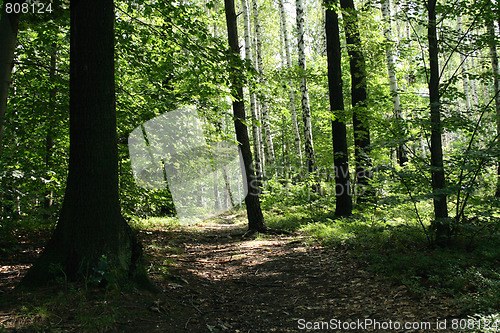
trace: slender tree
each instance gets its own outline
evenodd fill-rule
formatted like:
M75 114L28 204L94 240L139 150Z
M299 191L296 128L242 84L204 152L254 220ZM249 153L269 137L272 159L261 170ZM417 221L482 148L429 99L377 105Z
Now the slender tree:
M369 156L370 137L368 113L366 102L367 98L367 87L365 59L363 53L359 31L357 14L354 5L353 0L340 0L343 16L345 35L346 33L347 48L350 62L351 82L351 101L353 109L353 123L355 150L356 170L356 184L363 188L358 193L361 199L371 192L368 187L371 176L371 160Z
M7 107L7 103L13 65L14 53L16 47L17 37L20 15L11 10L10 14L6 12L7 1L3 1L2 10L0 20L0 157L2 150L2 143L4 128L5 116ZM23 2L19 0L17 1L9 1L10 4Z
M57 226L43 253L24 278L24 284L35 285L46 283L59 275L71 280L98 280L102 283L113 283L119 286L132 284L152 290L156 290L149 280L143 265L141 247L133 232L121 215L118 190L118 159L115 104L114 59L114 9L112 0L91 0L85 1L71 0L70 5L71 30L70 47L70 147L69 170L65 195Z
M346 128L344 111L343 92L342 88L343 84L341 68L341 54L340 35L337 14L334 1L330 0L326 3L326 11L325 18L328 67L328 75L330 106L333 114L332 127L333 150L334 156L335 180L336 206L335 215L340 216L350 216L352 213L352 198L350 184Z
M306 69L305 41L304 40L305 36L304 7L303 0L296 0L296 15L297 27L298 49L298 64L301 75L300 83L301 99L302 110L304 129L304 140L306 164L307 171L311 173L315 171L315 155L313 143L311 116L308 90L307 86Z
M239 143L243 159L244 169L243 179L248 191L245 201L247 210L250 231L266 231L264 220L260 205L259 196L259 189L256 185L257 181L255 174L252 168L252 157L247 128L245 124L245 113L242 83L242 78L238 69L237 63L240 59L240 50L238 42L237 20L234 5L234 0L225 0L225 10L228 34L228 40L232 57L230 59L233 102L234 123L235 127L236 137Z
M297 119L295 103L295 90L293 80L291 77L288 82L289 86L289 97L290 109L292 121L292 127L294 135L295 151L297 155L298 161L301 167L303 163L302 156L302 148L300 134ZM284 5L283 0L279 0L279 7L281 27L284 45L286 61L286 67L290 72L292 65L288 34L286 20Z
M496 117L497 133L500 133L500 84L499 75L500 77L498 57L496 43L496 36L494 22L493 18L487 18L487 29L489 37L489 49L494 82L495 105ZM495 197L500 197L500 161L497 161L497 184L496 188Z
M256 95L254 91L250 91L250 113L253 119L252 124L252 136L254 152L254 161L256 176L260 184L262 178L262 167L260 150L261 144L259 132L260 128L257 124L258 118L256 104ZM252 63L252 59L250 29L250 17L249 13L247 0L241 0L243 12L244 24L245 55L246 60L250 63Z
M435 218L433 225L436 235L436 241L441 244L449 234L450 228L449 224L446 220L448 216L446 186L446 182L443 161L442 138L441 108L439 84L440 80L438 55L439 56L436 22L436 4L437 0L430 0L427 2L428 18L428 24L427 28L428 32L429 56L429 65L430 69L429 86L430 108L431 134L431 160L432 188L434 193L433 200Z
M383 0L381 4L383 16L385 23L384 35L386 39L386 60L391 94L394 110L394 116L397 127L397 133L402 132L402 111L398 89L398 86L396 74L396 58L393 51L394 44L391 25L392 23L392 17L390 4L390 0ZM404 143L400 142L397 148L397 161L402 167L408 160Z
M267 96L264 92L261 96L260 101L262 117L262 123L265 135L266 159L268 166L272 168L275 164L275 155L270 124L269 117L269 109L267 100ZM259 9L257 0L253 0L253 13L256 44L256 56L257 70L259 74L259 83L264 87L268 86L264 75L264 69L262 57L262 43L261 28L259 16Z
M463 91L465 98L465 107L468 112L472 110L472 108L470 98L470 85L467 73L468 64L468 60L463 52L460 52L460 63L462 64L461 69L462 81L463 87ZM457 30L459 34L462 34L462 27L461 16L457 16Z
M47 121L47 130L45 144L45 165L48 171L49 169L50 171L52 155L52 150L54 145L53 126L53 121L50 119L51 113L49 113ZM54 42L51 47L49 75L51 82L55 80L56 67L57 46ZM50 216L50 209L53 203L53 191L48 190L45 194L44 201L44 209L46 210L43 215L47 218L51 217ZM52 87L49 92L49 109L54 111L56 100L56 91L54 87Z

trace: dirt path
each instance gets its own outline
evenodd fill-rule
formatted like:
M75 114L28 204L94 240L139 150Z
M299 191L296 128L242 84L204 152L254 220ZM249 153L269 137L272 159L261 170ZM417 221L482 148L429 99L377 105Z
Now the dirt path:
M18 253L4 260L0 258L0 296L5 302L0 302L0 332L4 327L13 331L86 332L102 331L111 332L297 332L309 325L314 328L314 322L327 322L334 325L311 331L348 332L381 331L365 325L363 329L334 329L340 327L338 321L377 320L379 325L388 325L389 321L402 323L432 322L432 329L389 329L385 332L447 332L452 330L436 330L435 321L454 318L459 315L449 300L432 298L421 300L411 297L404 287L391 284L366 271L364 264L347 252L304 243L305 239L301 235L243 238L245 225L213 224L202 227L180 228L169 230L141 231L139 235L143 243L151 277L165 292L160 295L150 295L143 292L112 294L101 291L79 292L63 292L51 289L31 294L16 294L13 288L40 251L48 234L22 235ZM36 308L42 308L52 315L42 316Z
M188 234L177 236L186 238L182 243L184 253L176 256L177 264L172 272L176 281L164 284L167 294L177 299L188 308L195 309L194 314L185 321L185 331L208 332L295 332L310 322L338 320L345 321L372 319L380 322L430 322L434 325L436 320L457 317L447 300L441 299L416 300L410 296L403 286L394 286L366 271L361 264L345 253L317 246L305 245L300 237L286 237L274 236L270 238L242 239L243 228L229 225L221 225L206 229L196 237ZM388 331L414 332L435 331L431 330L392 329ZM369 327L365 326L363 331L374 331Z

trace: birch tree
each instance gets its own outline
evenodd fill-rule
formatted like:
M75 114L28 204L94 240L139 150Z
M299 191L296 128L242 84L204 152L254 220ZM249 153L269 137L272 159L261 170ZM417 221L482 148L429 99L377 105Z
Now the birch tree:
M494 86L496 119L497 133L500 133L500 96L499 67L497 50L496 45L496 36L494 23L493 19L489 18L487 20L487 29L489 37L489 50L493 75L493 79ZM497 161L497 184L495 196L500 198L500 162Z
M392 18L390 0L383 0L381 4L382 12L385 24L384 34L387 43L386 48L386 60L391 94L394 110L394 117L396 121L398 134L402 132L402 123L403 119L397 80L395 68L396 68L396 58L393 51L394 42L393 38L391 25L392 23ZM397 148L397 161L402 167L408 160L404 143L400 142Z
M300 83L301 99L302 110L303 114L304 132L306 167L308 172L314 172L315 168L315 156L313 142L310 106L306 75L306 67L305 44L304 39L305 35L304 8L303 0L296 0L296 15L298 39L298 64L301 75Z
M262 124L264 128L265 139L266 155L266 159L270 167L273 167L275 164L275 156L272 137L269 118L269 111L266 94L262 94L262 97L260 98L260 102L262 117ZM264 74L264 69L262 57L262 42L261 29L259 17L259 10L257 0L253 0L253 12L254 24L256 43L256 58L257 68L259 75L259 83L266 88L267 84Z
M295 95L293 79L291 77L288 82L289 88L289 97L290 109L292 121L292 127L294 134L295 151L297 155L299 164L301 167L303 163L302 156L302 148L300 134L297 119L295 103ZM279 0L279 10L280 16L281 30L283 38L285 53L286 63L286 67L289 71L291 69L292 65L288 35L284 5L283 0Z
M256 95L253 90L249 92L250 98L250 112L252 119L252 134L254 153L254 164L255 168L256 176L260 183L262 176L261 149L260 151L261 144L259 132L260 128L257 124L258 124L258 118L256 106ZM250 30L250 20L247 0L241 0L243 14L244 24L245 55L246 60L250 63L252 63L251 41Z

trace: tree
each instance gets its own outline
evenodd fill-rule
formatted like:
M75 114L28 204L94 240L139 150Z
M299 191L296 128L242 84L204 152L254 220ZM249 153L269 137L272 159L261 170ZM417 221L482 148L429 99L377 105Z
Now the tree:
M264 92L260 97L260 101L262 116L262 123L264 130L265 137L266 163L273 169L275 162L275 155L269 118L269 109L267 100L267 96ZM264 69L262 57L262 42L261 29L259 17L259 10L257 0L253 0L253 12L256 46L256 58L257 70L259 74L259 82L263 87L267 87L267 83L264 77Z
M305 148L306 168L309 173L315 172L315 156L313 142L310 105L309 100L309 95L307 86L306 71L305 38L304 7L303 0L296 0L296 16L298 35L297 34L298 42L298 64L301 75L300 84L301 100L304 128L304 142Z
M10 14L6 12L7 1L3 1L3 2L0 20L0 46L1 44L0 53L0 157L2 150L2 141L4 129L5 116L7 107L7 103L13 65L14 53L16 46L20 15L11 10ZM10 4L23 2L18 0L10 2Z
M299 165L302 166L303 161L302 158L302 152L300 134L297 119L295 104L295 98L294 83L291 77L289 80L289 97L290 109L292 121L292 128L294 133L294 137L295 149L297 156ZM286 67L289 71L291 69L292 65L288 35L284 5L283 0L279 0L279 6L281 29L284 43L286 62Z
M254 91L250 91L250 113L253 119L252 124L252 134L254 153L255 157L254 161L256 176L259 183L262 179L262 162L260 151L261 143L260 139L261 135L259 135L260 128L257 124L258 118L257 114L256 95ZM247 0L241 0L242 4L244 23L245 56L246 60L250 63L252 62L251 50L250 25L249 13Z
M433 192L433 202L435 219L433 222L437 243L442 243L449 234L450 230L450 226L447 221L448 215L446 187L446 182L443 161L441 111L441 106L439 84L440 78L438 58L439 54L436 24L436 4L437 0L430 0L427 2L428 18L427 30L429 49L428 48L429 58L429 67L430 71L429 84L430 111L431 131L431 171L432 177L431 184Z
M245 199L250 231L266 231L266 229L258 195L259 191L255 174L252 168L252 157L247 128L245 124L245 113L241 73L237 69L241 67L238 40L237 21L234 6L234 0L225 0L225 10L230 51L231 88L233 97L233 107L234 121L236 136L241 152L243 158L244 170L243 180L248 192Z
M70 0L71 29L70 50L70 149L69 170L64 200L57 226L43 253L25 277L23 283L29 285L38 285L49 281L60 275L70 280L96 281L102 284L111 283L121 287L131 284L152 290L156 289L148 279L142 260L142 249L133 232L121 215L118 188L118 158L116 124L114 67L114 9L112 0L92 0L86 1Z
M493 74L494 83L495 109L496 117L497 133L500 133L500 83L499 74L500 76L499 67L497 50L496 43L496 38L494 22L493 18L487 18L487 29L489 37L489 49L491 61L491 65ZM496 188L495 197L500 197L500 160L497 163L497 184ZM490 3L492 5L491 0Z
M395 121L397 125L397 132L401 133L402 117L402 112L395 69L396 61L395 56L392 50L393 44L392 30L391 28L392 18L390 4L390 0L383 0L381 4L383 17L385 21L385 25L384 34L387 42L386 49L386 59L391 95L393 101ZM397 161L402 167L408 160L404 143L400 142L397 148Z
M368 188L371 177L371 171L368 170L371 166L371 160L369 156L370 136L367 103L367 82L365 58L362 52L362 46L359 31L357 14L354 5L353 0L340 0L342 10L350 65L351 79L351 102L353 109L353 123L355 150L356 170L356 185L364 187L359 193L361 199L363 199L363 192Z
M332 127L333 150L334 156L336 205L335 215L340 216L350 216L352 213L352 198L350 184L346 129L342 86L343 86L341 67L341 54L340 35L338 21L338 17L335 6L335 2L331 0L326 3L326 16L325 21L327 45L328 75L330 107L333 114Z

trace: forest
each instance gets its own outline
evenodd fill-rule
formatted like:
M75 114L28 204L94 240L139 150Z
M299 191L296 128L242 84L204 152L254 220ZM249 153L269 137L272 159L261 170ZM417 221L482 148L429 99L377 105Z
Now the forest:
M297 332L301 331L500 332L500 3L495 0L183 0L179 1L133 0L0 0L0 332Z

